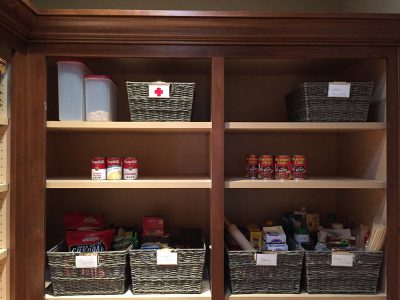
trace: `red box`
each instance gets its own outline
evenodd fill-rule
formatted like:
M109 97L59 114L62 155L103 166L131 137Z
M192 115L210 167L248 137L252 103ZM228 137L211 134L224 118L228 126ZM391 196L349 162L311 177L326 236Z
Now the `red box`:
M164 222L162 217L144 217L143 222L143 229L163 229L164 227Z
M141 235L146 236L163 236L164 234L164 230L163 228L157 229L147 228L143 228L143 234Z

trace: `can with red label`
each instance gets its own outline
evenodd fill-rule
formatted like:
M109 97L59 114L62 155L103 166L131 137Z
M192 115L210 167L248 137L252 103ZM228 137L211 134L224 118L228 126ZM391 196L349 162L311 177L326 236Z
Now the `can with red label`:
M295 179L306 179L307 177L306 163L306 159L304 155L293 155L292 160L292 178Z
M272 155L261 155L260 154L259 159L258 178L261 179L274 179L274 160Z
M91 164L91 179L94 180L106 180L106 159L103 157L96 157L92 159Z
M110 157L108 158L107 159L107 179L110 180L121 180L122 178L122 163L120 158L116 157Z
M290 180L291 178L291 157L288 155L279 155L275 156L275 179L282 180Z
M258 164L259 160L258 159L258 155L247 155L246 158L246 177L249 178L257 178L258 168Z
M134 157L125 157L123 161L123 179L128 180L134 180L138 178L138 163L136 158Z

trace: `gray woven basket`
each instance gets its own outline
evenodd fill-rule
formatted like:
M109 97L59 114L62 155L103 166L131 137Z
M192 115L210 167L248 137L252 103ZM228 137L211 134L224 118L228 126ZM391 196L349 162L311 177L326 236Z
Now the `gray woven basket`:
M75 268L75 257L80 253L67 252L67 248L65 242L61 242L47 252L51 275L54 296L90 295L105 294L124 294L126 287L127 249L123 251L107 251L98 253L99 267L95 268L89 268L79 269Z
M257 266L255 260L256 251L231 251L227 250L228 262L228 270L230 278L231 290L233 294L281 293L300 293L300 286L304 251L298 247L297 250L285 252L278 252L277 257L277 266Z
M193 249L177 249L178 265L171 265L165 266L156 264L156 250L141 250L129 248L129 256L131 269L132 283L132 292L135 294L159 293L167 294L171 293L182 294L188 294L201 293L206 249L203 242L203 248Z
M327 97L329 82L307 82L302 84L293 92L286 96L286 104L289 121L310 122L360 122L367 121L370 100L373 88L373 82L352 82L350 90L350 98Z
M308 293L351 294L376 294L381 265L383 256L383 252L354 252L354 256L353 267L343 267L331 266L331 252L325 252L305 251L306 265L306 288Z
M191 121L192 109L194 93L195 83L170 83L170 98L149 98L149 82L132 82L128 81L126 84L127 90L131 121Z

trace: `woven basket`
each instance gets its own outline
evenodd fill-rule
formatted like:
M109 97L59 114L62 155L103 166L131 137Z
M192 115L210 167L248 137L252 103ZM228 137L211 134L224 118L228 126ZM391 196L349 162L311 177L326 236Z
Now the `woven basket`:
M308 293L349 294L376 294L381 265L383 256L383 252L354 252L353 267L343 267L331 266L331 261L332 257L330 252L325 252L305 251L306 265L306 288Z
M203 248L193 249L177 249L178 265L157 265L156 260L157 250L139 250L130 248L129 253L132 281L132 292L135 294L148 294L146 293L167 294L171 293L180 294L190 294L201 293L206 249L203 242Z
M373 88L373 82L355 82L351 83L350 94L350 98L328 97L328 82L307 82L302 84L293 92L286 96L286 104L289 121L310 122L362 122L367 120L370 100Z
M67 252L67 248L65 242L61 242L47 252L52 280L53 291L55 296L89 295L106 294L124 294L126 287L127 249L123 251L107 251L98 253L99 267L95 268L76 269L75 264L75 257L80 253Z
M126 84L127 90L131 121L191 121L192 109L194 93L195 83L170 83L170 98L149 98L149 82L127 82Z
M295 251L277 252L277 266L257 266L255 259L256 251L231 251L227 249L228 265L228 270L230 278L231 290L233 294L246 294L269 293L300 293L300 286L304 251L298 247Z

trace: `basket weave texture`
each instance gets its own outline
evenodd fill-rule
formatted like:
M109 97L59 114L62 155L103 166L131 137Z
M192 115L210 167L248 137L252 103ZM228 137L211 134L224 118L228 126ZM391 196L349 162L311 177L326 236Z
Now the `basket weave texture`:
M277 252L277 266L257 266L255 259L256 251L231 251L227 250L228 262L228 269L230 278L231 290L233 294L245 294L268 293L300 293L300 287L302 268L304 253L303 249L297 248L295 251Z
M354 252L353 267L345 267L331 266L331 262L332 258L331 253L310 251L305 251L306 271L306 289L308 293L348 294L376 294L381 265L383 256L383 252L368 252L358 251Z
M286 96L286 104L289 121L308 122L362 122L367 121L370 100L373 88L373 82L352 82L350 89L350 98L328 97L329 82L307 82L302 84L293 92Z
M194 94L195 83L176 83L174 82L170 84L170 98L149 98L149 82L132 82L128 81L126 83L129 106L131 121L151 121L155 122L160 121L191 121L192 110Z
M129 253L132 281L132 292L135 294L145 294L149 293L166 294L174 293L179 294L190 294L201 293L206 249L203 242L203 248L193 249L176 249L178 260L178 265L157 265L157 250L141 250L130 248Z
M98 253L98 257L99 263L97 268L87 268L79 269L75 267L75 257L80 253L67 252L67 248L65 242L61 242L47 252L51 275L54 296L92 295L105 294L105 295L114 294L124 294L126 287L127 249L123 251L107 251Z

